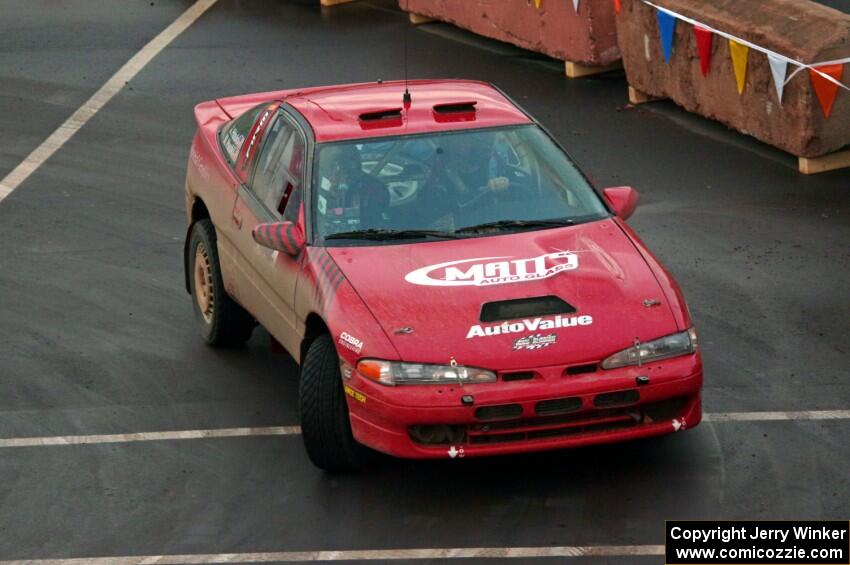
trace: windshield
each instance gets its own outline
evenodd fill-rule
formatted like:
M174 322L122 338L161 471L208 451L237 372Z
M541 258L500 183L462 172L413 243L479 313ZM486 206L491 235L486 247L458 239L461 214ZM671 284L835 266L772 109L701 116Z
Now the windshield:
M546 133L535 125L513 127L323 144L318 147L312 198L313 223L318 241L335 240L333 244L343 245L357 239L368 239L371 243L402 239L463 237L560 226L600 219L608 215L606 208L581 174Z

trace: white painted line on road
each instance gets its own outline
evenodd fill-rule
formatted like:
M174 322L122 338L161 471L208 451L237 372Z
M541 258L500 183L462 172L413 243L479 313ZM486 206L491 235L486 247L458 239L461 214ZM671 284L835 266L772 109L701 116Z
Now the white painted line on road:
M214 4L218 0L198 0L193 5L147 44L128 61L95 93L44 141L35 149L14 169L0 182L0 203L7 197L75 134L108 102L158 54Z
M254 427L176 431L94 435L59 436L12 438L0 439L0 447L20 447L97 444L171 440L218 438L256 436L297 435L301 433L300 426L280 426L276 427Z
M298 435L302 432L299 426L277 426L275 427L252 427L194 430L94 435L80 435L10 438L0 438L0 448L15 447L78 445L151 441L198 439L258 436L277 436ZM726 413L707 413L703 415L703 421L712 423L790 421L850 420L850 410L825 410L821 411L748 412Z
M703 420L714 423L735 422L791 421L824 420L835 420L850 419L850 410L825 410L821 411L788 411L721 413L705 414Z
M659 556L664 555L664 545L624 545L620 546L570 546L536 547L468 548L401 549L378 550L296 551L257 553L192 554L182 555L129 556L59 559L38 559L7 561L0 561L0 565L140 565L163 564L179 565L198 564L292 562L315 561L361 561L486 558L491 559L520 559L562 557L560 558Z

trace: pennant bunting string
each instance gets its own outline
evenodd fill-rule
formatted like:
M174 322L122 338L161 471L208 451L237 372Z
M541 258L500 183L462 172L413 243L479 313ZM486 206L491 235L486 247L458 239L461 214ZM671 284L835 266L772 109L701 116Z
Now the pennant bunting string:
M850 91L850 87L836 80L831 76L819 70L824 66L842 65L850 63L850 58L821 62L808 65L797 63L798 67L786 78L785 85L800 72L807 70L811 73L815 73L819 75L824 79L840 87Z
M771 71L779 102L782 104L788 63L788 61L771 53L768 53L767 55Z
M825 117L829 118L838 90L837 86L833 83L839 84L843 74L843 65L827 65L818 67L816 70L810 70L810 76L812 84L823 111ZM823 78L824 74L834 79L833 82L828 81Z
M730 39L728 40L730 53L732 60L737 85L737 89L739 94L743 92L745 85L749 50L750 48L735 41Z
M669 63L672 55L673 43L675 34L676 18L670 14L659 10L657 13L658 26L663 49L665 62Z
M794 71L785 78L785 85L797 74L806 69L818 75L826 81L844 89L850 91L850 86L845 85L828 74L817 69L832 65L842 65L850 63L850 57L837 60L808 64L798 61L765 48L692 19L688 17L658 5L648 0L641 0L646 4L656 9L659 14L663 12L665 14L694 26L699 26L726 39L768 55L772 55L796 67Z
M700 61L701 71L704 77L709 74L712 52L712 47L713 33L709 30L700 26L693 26L694 30L698 53Z

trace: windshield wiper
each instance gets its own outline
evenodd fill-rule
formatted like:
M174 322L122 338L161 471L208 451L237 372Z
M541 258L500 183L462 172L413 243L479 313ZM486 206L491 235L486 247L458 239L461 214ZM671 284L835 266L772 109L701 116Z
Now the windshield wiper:
M465 227L455 230L455 233L467 233L483 231L487 231L493 229L528 228L542 228L559 227L575 225L577 221L570 219L552 219L550 220L502 220Z
M356 239L379 240L418 239L432 237L447 239L456 239L457 237L453 233L440 231L428 230L404 230L382 229L367 229L354 231L336 233L325 236L324 240L339 239Z

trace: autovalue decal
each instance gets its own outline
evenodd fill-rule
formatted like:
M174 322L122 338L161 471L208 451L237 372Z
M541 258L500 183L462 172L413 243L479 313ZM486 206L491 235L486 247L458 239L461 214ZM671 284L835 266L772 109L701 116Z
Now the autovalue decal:
M559 315L551 318L545 318L539 317L532 319L525 319L515 322L503 322L499 324L485 325L475 325L471 326L466 337L469 339L478 337L482 337L520 333L528 331L533 332L540 330L547 330L571 327L592 325L593 319L591 315L573 316L569 317Z
M492 257L473 258L446 262L428 266L412 271L405 276L406 281L413 284L429 286L483 286L523 282L548 278L562 272L578 268L578 257L574 252L560 251L530 258Z

